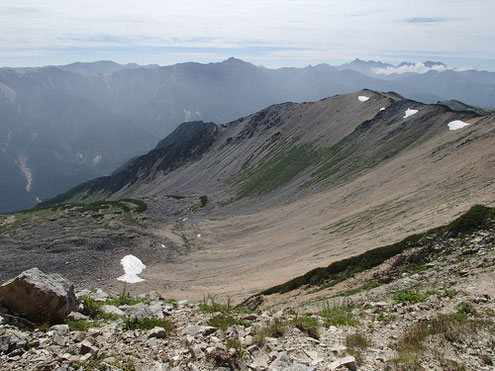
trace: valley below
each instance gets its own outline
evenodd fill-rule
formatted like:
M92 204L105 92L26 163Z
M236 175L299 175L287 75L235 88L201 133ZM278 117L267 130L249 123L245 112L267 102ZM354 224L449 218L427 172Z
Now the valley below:
M495 132L493 116L472 116L469 127L454 131L448 130L447 122L456 116L464 117L468 112L445 111L444 118L420 118L434 134L422 134L416 142L390 151L395 153L352 173L333 170L327 181L308 187L304 185L321 162L312 162L316 154L300 154L308 166L291 172L292 178L281 181L288 174L266 165L265 160L282 161L272 154L277 143L267 147L264 141L283 128L272 124L289 112L291 118L298 109L307 118L312 116L313 126L288 129L278 142L295 138L300 143L314 142L321 147L321 137L328 137L332 142L344 141L359 131L338 120L336 124L346 127L344 131L333 123L336 109L341 120L358 121L373 118L381 105L414 104L424 112L437 106L408 102L379 93L364 91L309 104L290 106L273 106L262 112L265 121L251 129L258 114L225 127L225 133L216 134L215 142L208 152L197 159L184 161L172 171L141 176L130 189L128 185L112 194L96 190L96 194L106 194L109 199L140 198L147 206L140 211L134 203L93 201L95 206L51 206L0 216L1 249L3 257L0 278L4 280L32 266L64 274L76 283L119 291L125 285L115 279L122 274L120 259L129 253L138 257L146 266L141 275L143 282L125 286L132 292L154 290L169 296L198 300L209 294L241 300L268 287L279 284L313 269L401 240L409 235L448 223L475 204L494 206ZM244 188L236 176L243 159L253 153L261 153L250 177L259 177L259 167L272 177L262 178L250 197L237 197ZM367 139L340 161L352 168L358 159L370 162L374 155L366 149L374 141L371 132ZM378 142L392 146L394 138L389 134L418 124L401 118L403 123ZM235 132L240 138L246 130L254 130L249 137L230 148L225 146ZM369 102L361 102L356 98L365 94L373 96ZM278 186L272 192L263 189L273 181ZM64 196L77 200L79 196L74 192ZM392 107L376 115L381 117Z
M348 354L363 370L386 369L394 359L405 366L401 369L416 369L409 356L390 345L421 318L434 321L437 310L452 312L462 302L474 303L476 310L488 319L494 311L493 235L495 198L495 114L454 101L425 105L391 93L364 90L308 103L275 105L225 125L199 122L184 123L147 154L133 159L111 175L86 182L32 209L0 215L0 281L7 280L32 267L67 278L80 290L102 289L110 295L149 296L199 303L211 300L268 312L268 323L276 318L294 322L300 315L311 313L323 324L322 308L351 304L348 310L365 318L359 328L325 327L323 339L335 337L342 346L349 334L363 332L380 351L366 350L347 344L347 351L316 350L333 362ZM425 356L435 370L459 363L490 369L488 344L477 342L468 358L462 358L457 350L448 351L455 355L439 363L433 354ZM276 369L275 358L265 354L266 347L257 355L243 352L253 343L241 345L243 355L231 352L238 369ZM146 266L138 273L142 282L130 283L116 279L125 273L120 260L131 254ZM420 293L437 290L423 299L427 304L391 299L400 292ZM328 369L329 362L316 362L317 354L293 355L310 369ZM162 361L179 368L186 367L173 351L182 352L178 342ZM270 349L280 355L303 341L296 329L296 338L279 348ZM397 326L387 319L382 330L374 315L390 318L401 315L405 322ZM203 325L210 319L187 314L187 319ZM197 362L199 369L212 369L205 363L191 353L191 362ZM259 356L265 366L255 366ZM493 335L491 325L482 329ZM444 294L453 289L459 296ZM139 367L152 367L146 362Z

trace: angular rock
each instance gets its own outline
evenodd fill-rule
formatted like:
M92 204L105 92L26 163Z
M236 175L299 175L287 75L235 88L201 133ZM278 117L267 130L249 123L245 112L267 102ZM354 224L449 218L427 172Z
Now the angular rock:
M155 327L149 331L148 336L150 338L165 338L167 335L167 333L165 329L161 327Z
M29 337L21 332L17 331L12 331L0 337L0 353L8 353L12 352L17 349L27 349Z
M343 345L337 345L330 347L328 350L338 356L343 356L347 351L347 347Z
M89 319L89 317L83 314L78 312L73 311L69 313L67 317L68 320L76 321L87 320Z
M333 362L329 365L329 370L335 370L343 366L352 371L356 371L357 369L355 358L351 356L347 356L349 357L342 358L337 360Z
M138 318L138 319L147 317L148 318L154 318L154 314L152 310L150 309L149 305L147 305L143 303L138 303L138 304L131 306L126 305L122 306L121 305L118 309L122 310L125 314L129 315L134 318Z
M293 359L285 353L281 353L273 362L270 366L270 370L277 371L312 371L315 369L300 363L295 363Z
M90 353L88 354L93 354L91 355L96 356L98 352L98 348L88 341L84 340L86 341L81 342L80 347L80 354L84 355Z
M18 314L36 323L48 322L52 324L63 322L67 316L76 306L76 299L74 293L74 288L72 284L57 274L46 275L37 268L32 268L24 272L0 286L0 303L10 311Z
M111 305L105 305L100 308L100 310L104 313L109 315L120 316L124 316L127 314L122 310L120 309L115 306Z
M104 290L98 289L97 288L96 292L90 292L89 297L98 302L105 302L108 298L108 294L103 291Z
M70 331L70 329L68 325L66 324L62 324L58 325L54 325L49 328L49 331L52 331L56 333L63 334L68 334Z
M217 331L217 328L210 326L186 326L183 331L184 334L193 336L200 335L209 335Z
M164 318L164 313L162 304L159 302L154 302L149 305L149 310L151 311L153 318L162 319Z
M199 360L204 357L204 354L199 344L192 344L190 348L190 352L192 357L197 360Z

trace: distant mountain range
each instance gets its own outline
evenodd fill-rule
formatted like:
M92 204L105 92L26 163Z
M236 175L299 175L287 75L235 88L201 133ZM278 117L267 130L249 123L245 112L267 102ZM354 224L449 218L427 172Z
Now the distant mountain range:
M34 206L40 200L50 198L80 183L96 177L109 174L129 159L144 153L152 148L181 122L199 120L220 124L230 122L275 103L311 101L368 88L383 91L394 91L410 99L431 103L441 100L454 99L478 106L495 108L495 73L483 71L457 71L449 69L442 62L427 62L419 64L404 63L396 66L379 62L357 60L337 67L324 64L302 68L267 69L233 58L219 63L200 64L192 62L163 67L155 65L142 66L134 64L121 65L110 61L30 68L0 68L0 173L0 213Z

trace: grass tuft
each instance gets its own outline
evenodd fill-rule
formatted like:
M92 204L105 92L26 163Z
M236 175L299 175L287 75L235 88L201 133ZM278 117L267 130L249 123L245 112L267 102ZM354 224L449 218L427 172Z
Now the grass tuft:
M295 318L291 322L291 324L309 336L318 340L319 336L319 328L320 326L316 318L306 315Z
M351 326L355 326L359 325L359 321L355 317L353 313L355 306L351 303L344 303L331 306L326 304L325 308L321 310L319 314L323 319L326 326L345 326L343 325Z
M161 327L165 329L167 333L172 332L174 328L172 324L169 320L163 319L158 319L146 317L141 318L137 318L127 317L124 321L123 329L124 331L140 329L146 330L147 329L151 329L155 327Z
M248 327L250 324L247 322L238 320L233 317L229 315L221 314L220 314L213 317L208 321L208 325L218 328L225 332L230 326L237 325Z

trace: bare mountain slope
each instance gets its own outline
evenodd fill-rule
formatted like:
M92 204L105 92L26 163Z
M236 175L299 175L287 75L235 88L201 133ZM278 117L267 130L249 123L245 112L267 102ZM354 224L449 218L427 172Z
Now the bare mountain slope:
M201 123L182 125L175 134L148 154L129 163L119 173L84 184L59 197L57 201L131 198L143 198L149 207L141 216L129 215L135 222L120 228L108 213L93 214L96 233L79 228L82 235L78 247L108 229L121 236L120 243L106 242L104 252L95 264L96 277L108 279L108 285L116 288L120 257L131 251L148 266L141 276L147 280L137 285L136 290L152 288L179 297L201 298L204 293L221 294L243 297L260 290L286 281L309 270L403 238L412 233L446 223L474 204L494 205L495 183L495 116L483 116L463 106L426 105L405 99L393 93L380 93L366 90L353 94L337 96L313 103L275 105L248 117L223 126ZM5 228L0 231L15 241L22 241L24 254L28 254L34 240L43 241L54 249L59 244L76 257L79 251L58 232L46 237L41 230L28 235L6 233ZM77 280L88 274L86 266L71 268L72 279ZM455 120L465 121L470 125L454 132L447 125ZM70 211L56 219L61 225L70 220ZM58 264L63 268L63 251Z

